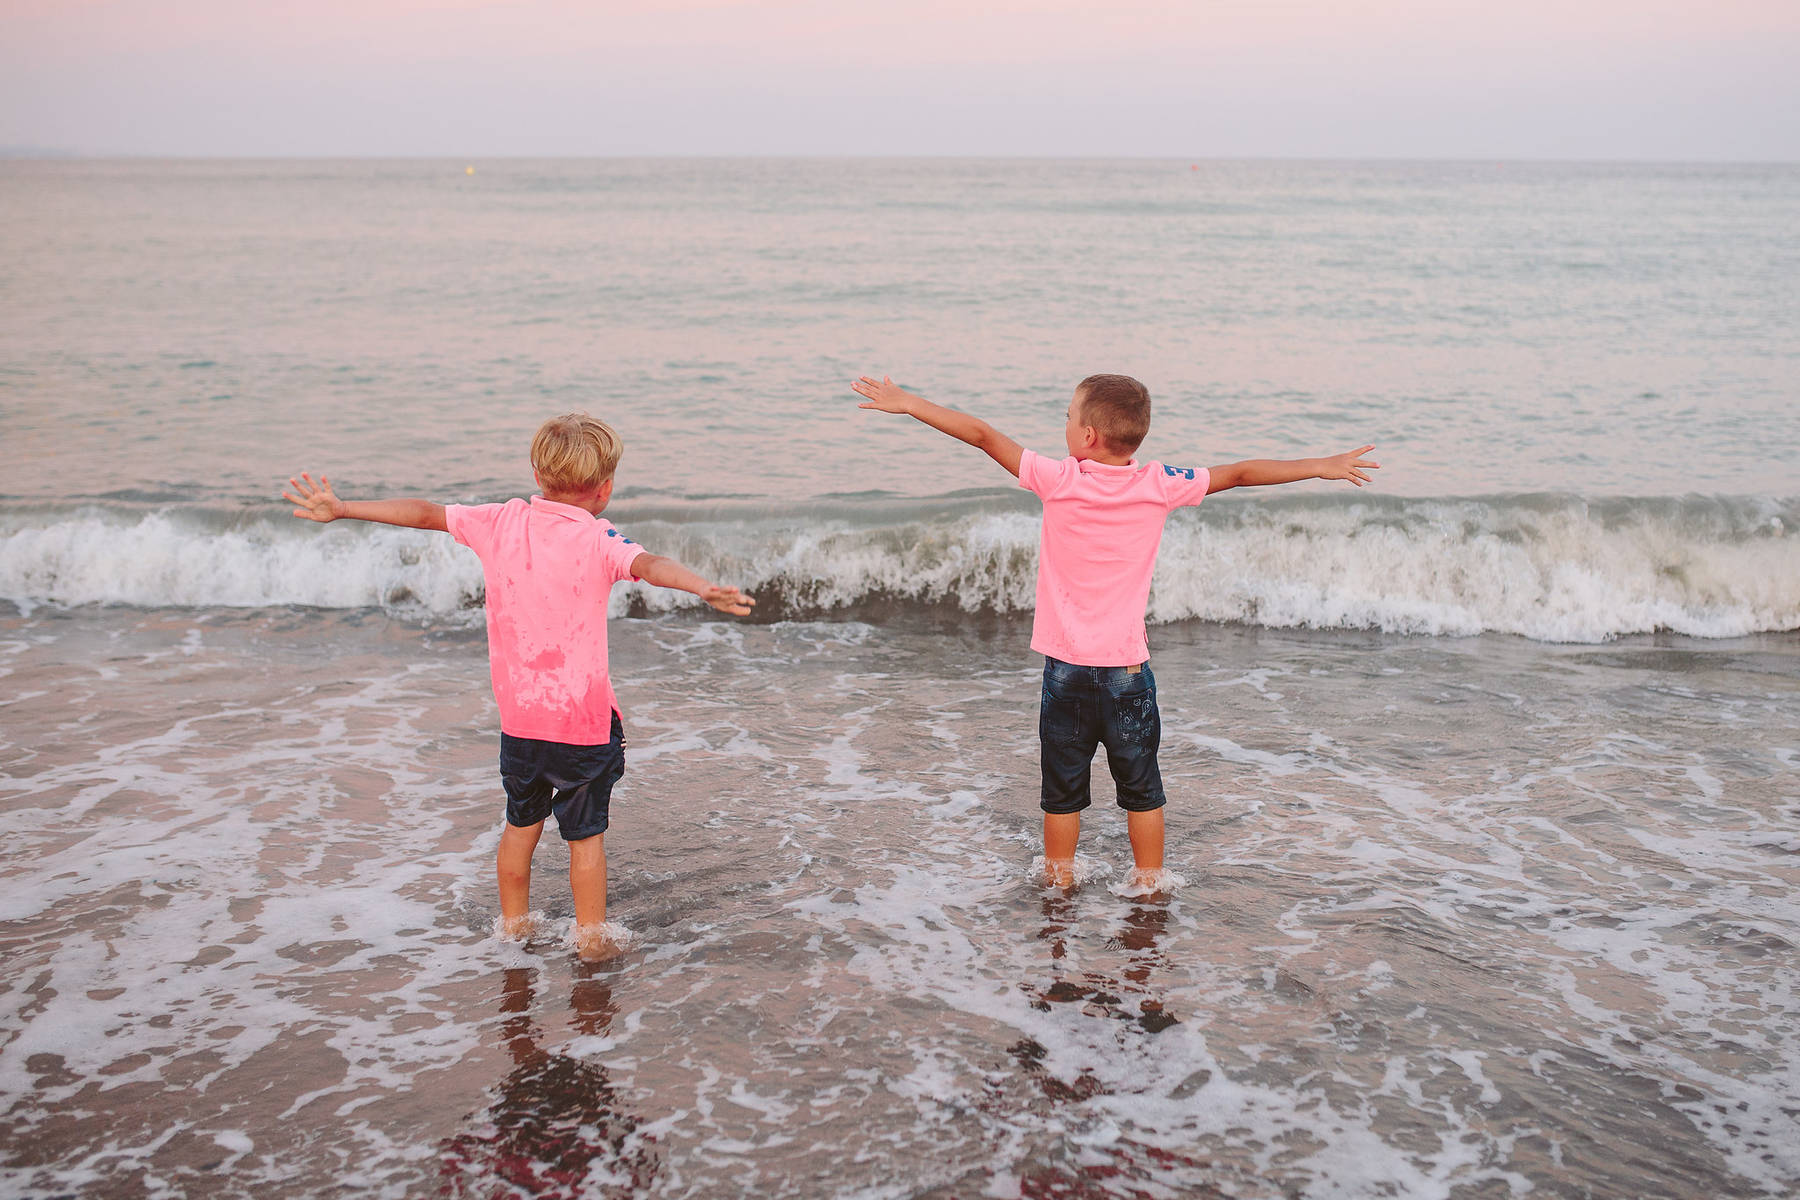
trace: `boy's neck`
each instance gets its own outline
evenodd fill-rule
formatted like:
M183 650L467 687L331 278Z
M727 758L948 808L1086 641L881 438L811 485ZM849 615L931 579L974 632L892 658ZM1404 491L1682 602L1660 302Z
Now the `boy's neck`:
M1093 461L1104 465L1127 466L1131 464L1132 458L1131 454L1119 455L1094 451L1078 452L1075 456L1078 461Z
M543 492L542 496L546 501L580 508L595 516L599 515L605 508L610 500L610 489L603 489L591 492Z

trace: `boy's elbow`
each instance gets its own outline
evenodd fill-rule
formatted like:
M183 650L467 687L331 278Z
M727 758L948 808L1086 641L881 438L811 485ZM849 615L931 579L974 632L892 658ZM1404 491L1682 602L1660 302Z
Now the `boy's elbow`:
M652 576L658 575L660 566L668 561L660 556L644 552L632 561L631 572L637 579L655 584L658 580Z

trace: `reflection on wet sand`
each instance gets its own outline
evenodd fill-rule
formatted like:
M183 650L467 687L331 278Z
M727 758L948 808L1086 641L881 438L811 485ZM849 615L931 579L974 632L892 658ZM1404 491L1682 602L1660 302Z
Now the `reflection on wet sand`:
M1165 900L1133 905L1111 945L1129 956L1116 975L1090 970L1067 971L1069 933L1076 918L1074 899L1066 893L1047 894L1042 903L1044 922L1036 937L1047 945L1050 973L1046 981L1027 980L1019 985L1036 1011L1071 1014L1109 1024L1112 1037L1133 1038L1151 1037L1180 1023L1153 980L1170 965L1158 942L1171 923ZM1164 1195L1171 1178L1186 1181L1183 1194L1204 1198L1224 1195L1200 1179L1212 1169L1211 1160L1147 1144L1124 1136L1105 1119L1082 1115L1079 1108L1068 1110L1078 1123L1063 1135L1042 1142L1011 1165L1006 1174L1016 1181L1019 1196L1106 1200ZM1114 1094L1116 1090L1085 1067L1071 1081L1059 1077L1046 1067L1053 1048L1029 1036L1008 1046L1008 1052L1042 1092L1033 1106L1047 1104L1051 1110ZM981 1172L990 1188L1001 1184L991 1169Z
M1166 931L1170 915L1163 903L1136 904L1125 918L1125 928L1118 936L1115 943L1131 956L1116 980L1089 970L1072 974L1056 970L1047 984L1023 983L1020 988L1033 997L1032 1006L1041 1011L1050 1011L1054 1005L1077 1003L1088 1016L1133 1021L1147 1032L1156 1033L1180 1022L1168 1012L1163 998L1151 994L1150 983L1153 971L1168 964L1157 946L1157 937ZM1072 906L1068 896L1047 896L1042 904L1046 923L1037 936L1048 943L1052 963L1066 958L1065 936L1072 918Z
M662 1163L656 1141L638 1132L643 1119L623 1109L605 1068L592 1061L544 1049L544 1034L532 1016L535 969L513 968L505 971L499 1012L506 1014L499 1031L515 1067L493 1090L493 1101L468 1119L468 1129L440 1143L439 1197L486 1197L511 1193L541 1197L588 1197L637 1194L650 1185ZM618 1013L608 983L596 978L577 978L570 993L570 1022L581 1037L603 1037Z
M1069 1005L1091 1018L1131 1022L1151 1035L1178 1023L1159 996L1151 994L1152 971L1167 964L1157 947L1157 937L1166 930L1170 916L1162 904L1136 904L1125 919L1125 929L1116 940L1119 947L1131 953L1129 962L1116 979L1094 971L1068 972L1061 967L1067 956L1066 936L1075 917L1073 900L1068 894L1046 894L1041 906L1045 923L1036 936L1048 944L1051 972L1047 982L1025 981L1019 985L1036 1010L1047 1012ZM1087 1070L1071 1082L1056 1078L1043 1067L1050 1050L1035 1039L1025 1038L1009 1047L1009 1052L1036 1081L1050 1100L1083 1100L1105 1090Z

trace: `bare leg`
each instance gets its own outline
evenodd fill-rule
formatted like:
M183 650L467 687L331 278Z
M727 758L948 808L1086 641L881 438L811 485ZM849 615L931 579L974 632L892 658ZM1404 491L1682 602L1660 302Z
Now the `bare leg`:
M1049 883L1062 887L1072 886L1074 882L1073 862L1081 823L1081 814L1077 812L1066 814L1045 813L1043 819L1046 871Z
M1128 832L1134 859L1133 883L1151 883L1163 867L1164 845L1164 810L1160 807L1146 812L1127 812Z
M504 824L497 855L497 877L501 906L503 932L508 936L522 936L527 932L526 917L529 910L529 892L532 856L543 829L543 821L531 826L522 827Z
M603 930L606 917L606 863L603 834L596 835L569 843L571 892L574 900L575 918L572 936L574 947L581 958L588 961L600 961L618 952L618 948Z
M603 834L596 835L569 843L570 859L570 882L574 903L576 927L598 926L606 920L606 889L607 871Z

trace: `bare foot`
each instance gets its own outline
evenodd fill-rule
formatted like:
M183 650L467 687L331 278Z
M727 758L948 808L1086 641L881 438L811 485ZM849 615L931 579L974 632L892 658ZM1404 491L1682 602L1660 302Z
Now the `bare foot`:
M604 961L622 953L625 947L618 928L608 923L603 922L597 924L571 927L566 942L582 960L590 963Z
M1074 859L1045 859L1045 878L1048 885L1061 888L1072 888L1075 884Z
M1134 867L1124 882L1110 889L1116 895L1133 898L1140 898L1165 895L1184 886L1187 880L1166 868L1148 868Z

